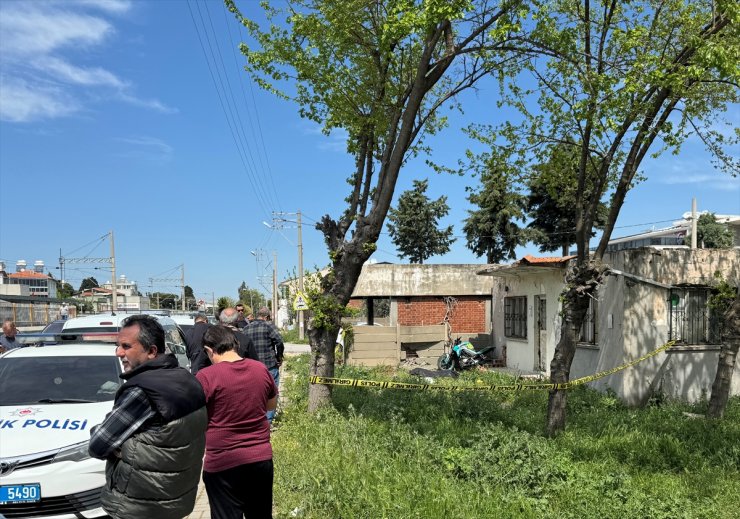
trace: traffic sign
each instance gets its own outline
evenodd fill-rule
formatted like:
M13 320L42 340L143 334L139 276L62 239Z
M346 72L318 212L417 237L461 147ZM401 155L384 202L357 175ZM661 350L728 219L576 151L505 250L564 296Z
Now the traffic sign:
M306 296L299 292L296 296L293 306L295 311L308 310L309 307Z

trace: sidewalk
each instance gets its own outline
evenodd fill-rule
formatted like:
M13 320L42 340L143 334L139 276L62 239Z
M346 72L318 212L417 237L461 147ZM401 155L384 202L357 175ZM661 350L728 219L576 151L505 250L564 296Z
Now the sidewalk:
M195 506L193 512L185 519L210 519L210 510L207 493L201 480L198 490ZM299 344L285 343L285 355L294 355L311 352L308 344ZM281 369L280 384L279 391L282 395L283 387L283 382L284 378Z

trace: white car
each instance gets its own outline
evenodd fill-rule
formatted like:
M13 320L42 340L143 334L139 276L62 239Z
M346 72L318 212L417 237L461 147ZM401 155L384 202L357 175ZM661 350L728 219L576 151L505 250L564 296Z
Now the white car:
M115 344L92 341L13 349L0 356L0 518L90 518L107 516L100 505L100 491L105 482L105 462L88 456L90 429L103 421L107 413L111 411L115 394L121 382L122 363L115 355Z
M194 327L195 321L195 314L176 314L172 313L169 317L180 327L182 331L186 333Z
M108 313L89 315L66 320L62 330L62 334L72 333L76 334L91 333L118 332L122 321L133 314L119 312L115 314ZM178 360L179 365L189 370L189 361L186 354L186 344L184 335L174 320L167 315L153 311L143 312L155 317L165 330L165 339L167 351L175 354Z

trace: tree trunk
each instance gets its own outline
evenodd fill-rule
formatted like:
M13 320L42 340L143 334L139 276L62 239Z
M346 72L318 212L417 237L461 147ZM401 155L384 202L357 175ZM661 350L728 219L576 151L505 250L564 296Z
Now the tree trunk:
M729 398L733 374L740 343L740 297L736 297L734 303L723 315L723 321L722 346L719 357L717 370L713 385L707 413L708 418L722 418Z
M337 329L332 330L325 328L308 330L312 352L311 350L310 376L334 377L335 359L335 345ZM320 384L309 384L308 412L313 412L323 406L331 404L331 386Z
M575 353L581 327L588 310L589 297L584 294L579 296L575 296L573 301L569 301L567 295L564 304L564 311L562 333L551 364L551 375L550 379L552 383L564 383L569 380L570 370ZM566 418L567 390L556 390L550 390L548 402L548 415L546 429L547 437L553 437L564 430Z

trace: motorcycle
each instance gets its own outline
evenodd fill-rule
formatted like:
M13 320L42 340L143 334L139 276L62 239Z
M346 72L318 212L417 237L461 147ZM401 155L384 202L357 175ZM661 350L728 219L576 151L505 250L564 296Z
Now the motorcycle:
M437 367L441 370L447 370L452 369L460 371L483 365L491 362L495 346L491 346L478 351L476 351L472 344L467 341L463 343L459 337L455 339L450 352L445 353L438 358Z

